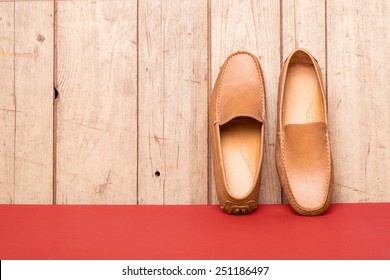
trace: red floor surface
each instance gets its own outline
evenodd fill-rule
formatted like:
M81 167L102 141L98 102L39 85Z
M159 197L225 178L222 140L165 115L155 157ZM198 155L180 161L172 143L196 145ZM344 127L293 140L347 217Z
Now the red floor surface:
M288 205L261 205L253 214L242 216L225 215L216 205L176 206L74 206L0 205L0 259L390 259L390 203L369 203L367 204L333 204L325 216L305 217L296 215Z

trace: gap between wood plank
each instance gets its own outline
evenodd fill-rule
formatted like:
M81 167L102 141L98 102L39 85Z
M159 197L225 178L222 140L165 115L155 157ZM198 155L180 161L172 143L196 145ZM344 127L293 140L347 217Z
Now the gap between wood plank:
M328 13L327 9L328 5L327 4L327 0L325 0L324 2L325 8L324 6L325 14L324 22L325 24L325 74L324 72L325 77L324 78L325 82L325 86L326 100L328 117L329 119L329 112L328 107L329 102L328 93L328 43L327 45L328 39Z
M52 184L53 192L52 204L57 204L57 185L56 181L57 163L57 106L59 95L57 88L58 84L57 77L57 37L57 1L59 0L54 0L53 7L53 167L52 172L53 172L52 176L53 180Z
M212 25L211 17L211 13L212 9L211 0L208 0L207 3L207 64L208 62L207 69L207 106L209 107L211 93L212 87L212 74L211 70L212 64L212 32L211 23ZM207 168L207 204L212 204L211 194L212 195L211 189L212 185L212 180L211 176L213 175L211 171L212 168L210 140L209 115L209 112L207 115L207 143L208 147Z
M280 55L280 66L279 68L281 69L283 62L283 0L280 0L279 3L279 12L280 18L279 35L280 47L279 51ZM280 201L284 200L283 199L283 193L281 190L280 195ZM277 131L276 132L277 134Z
M137 51L137 61L136 70L137 74L136 83L136 111L137 109L136 116L137 114L136 121L136 129L137 133L136 142L136 157L137 161L136 178L135 183L136 181L136 204L139 205L139 165L140 167L139 160L139 72L140 74L139 67L139 46L140 42L139 35L139 0L137 0L137 21L136 19L137 25L136 29Z
M13 179L13 200L14 204L16 201L16 197L15 199L16 193L16 145L17 119L16 121L17 116L16 111L17 113L16 92L16 44L15 39L16 33L15 29L16 29L15 23L16 25L16 6L15 1L13 7L14 12L13 27L14 28L13 33L13 65L14 69L13 74L13 89L14 109L15 112L14 117L14 143L13 147L14 151L13 172L14 181Z

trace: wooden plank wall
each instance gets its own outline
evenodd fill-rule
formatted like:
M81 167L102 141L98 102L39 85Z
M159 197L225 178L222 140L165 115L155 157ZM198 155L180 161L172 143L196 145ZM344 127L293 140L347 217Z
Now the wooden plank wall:
M260 203L276 203L285 202L277 177L274 160L277 90L280 67L290 52L299 46L308 49L319 61L327 90L331 139L335 174L334 202L390 201L390 94L389 64L387 60L390 54L390 6L383 0L365 2L326 0L235 1L223 0L178 1L96 0L32 0L0 0L0 203L73 204L196 204L217 203L210 157L208 129L208 104L212 88L221 65L229 54L238 50L248 50L258 57L262 66L265 81L267 109L266 150L263 169Z

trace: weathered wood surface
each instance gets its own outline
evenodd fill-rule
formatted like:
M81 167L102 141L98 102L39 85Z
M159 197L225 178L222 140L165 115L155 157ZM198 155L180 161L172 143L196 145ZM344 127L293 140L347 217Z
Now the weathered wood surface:
M139 145L138 154L138 176L139 204L172 204L207 203L208 137L207 117L208 91L208 39L207 35L208 25L207 17L208 9L207 0L197 1L188 0L182 1L159 1L150 0L139 2L139 71L138 82L139 88L138 141Z
M53 37L54 1L0 1L0 76L1 90L0 127L1 131L0 166L0 203L22 203L51 204L53 200L53 48Z
M57 103L56 142L57 146L56 163L56 183L57 193L56 202L62 204L137 204L137 1L57 1L57 79L56 84L59 95Z
M0 2L0 28L1 32L0 39L0 83L1 87L0 96L0 175L0 203L15 203L14 191L15 185L15 141L15 104L14 79L15 63L14 48L15 44L14 33L14 3L8 2Z
M328 1L327 10L327 26L328 93L331 130L331 141L333 152L335 183L334 201L341 202L359 202L390 201L390 93L390 81L389 77L390 67L388 60L390 56L390 7L387 1L369 1L356 5L355 1Z

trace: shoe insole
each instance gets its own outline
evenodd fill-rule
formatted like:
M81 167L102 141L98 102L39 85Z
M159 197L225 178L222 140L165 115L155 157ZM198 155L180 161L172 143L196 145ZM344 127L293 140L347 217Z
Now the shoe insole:
M252 186L260 160L261 146L260 140L261 134L261 124L255 120L250 118L239 118L231 121L221 127L220 138L221 136L221 147L224 166L228 189L233 196L241 197L248 193Z
M305 64L292 64L288 69L285 85L284 96L284 106L283 110L284 120L284 124L304 124L324 121L323 99L322 98L320 85L318 81L316 72L313 65Z

